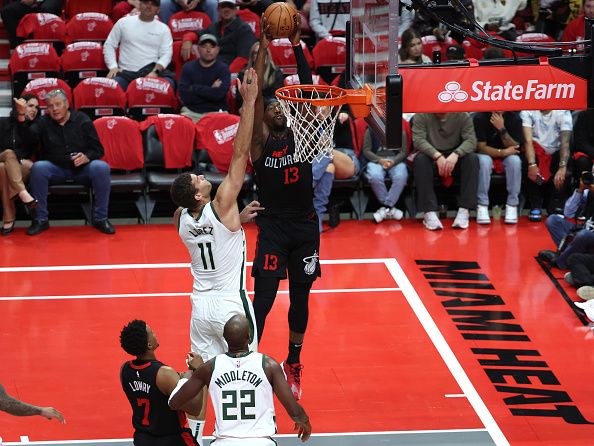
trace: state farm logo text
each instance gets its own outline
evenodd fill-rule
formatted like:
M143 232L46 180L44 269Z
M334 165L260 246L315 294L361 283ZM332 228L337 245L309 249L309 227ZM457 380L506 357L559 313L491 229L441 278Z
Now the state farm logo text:
M443 103L455 102L476 101L544 100L551 99L574 99L576 85L572 83L541 83L537 80L529 80L524 84L512 84L511 80L503 84L495 84L490 81L476 81L471 85L472 94L470 95L462 89L460 84L454 81L446 83L445 89L438 94L438 100Z

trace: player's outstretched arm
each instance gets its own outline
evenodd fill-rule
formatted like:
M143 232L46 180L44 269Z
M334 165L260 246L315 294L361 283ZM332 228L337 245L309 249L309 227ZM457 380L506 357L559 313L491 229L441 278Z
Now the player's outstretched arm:
M269 26L265 17L262 17L260 24L261 29L260 33L259 46L255 64L254 65L258 78L258 88L260 93L257 98L255 105L254 127L253 129L250 153L251 157L253 163L260 159L262 155L265 140L264 129L264 103L262 91L263 91L263 83L266 59L270 42L269 32Z
M169 400L169 407L174 410L183 410L191 414L199 414L202 404L202 392L205 386L209 384L212 374L213 366L212 360L203 364L196 369L188 380L179 380L178 384L172 391ZM199 403L194 407L192 412L187 411L187 404L195 400L199 400Z
M280 367L277 361L270 357L266 356L266 371L268 376L271 376L273 389L275 394L289 415L295 423L295 430L298 430L298 436L303 442L309 439L312 430L309 418L302 406L297 403Z
M59 411L52 407L39 407L25 403L14 398L7 394L3 386L0 384L0 410L15 416L29 416L40 415L50 420L53 419L58 419L63 424L66 422L63 416Z
M258 91L258 77L254 69L250 68L245 72L243 82L238 80L239 89L244 101L241 111L241 117L234 143L234 150L227 175L217 191L213 204L222 223L230 230L235 231L240 229L239 213L237 207L237 198L243 186L243 182L250 151L254 119L254 107Z

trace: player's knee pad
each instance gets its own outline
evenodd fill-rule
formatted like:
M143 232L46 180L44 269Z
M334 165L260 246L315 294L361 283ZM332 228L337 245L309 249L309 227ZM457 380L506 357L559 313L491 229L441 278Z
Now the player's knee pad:
M305 333L308 321L308 306L309 294L312 284L313 283L295 282L290 282L289 288L290 300L290 304L288 318L290 330L297 333Z

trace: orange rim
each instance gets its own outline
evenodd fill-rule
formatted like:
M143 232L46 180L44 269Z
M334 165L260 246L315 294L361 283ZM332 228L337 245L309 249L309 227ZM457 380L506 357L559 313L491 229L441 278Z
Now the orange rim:
M349 104L355 117L364 117L369 115L372 102L372 88L368 85L361 89L344 89L339 87L326 85L291 85L279 88L275 93L278 99L288 101L302 103L310 103L319 106L333 106ZM322 98L311 98L302 97L302 92L314 92L329 96Z

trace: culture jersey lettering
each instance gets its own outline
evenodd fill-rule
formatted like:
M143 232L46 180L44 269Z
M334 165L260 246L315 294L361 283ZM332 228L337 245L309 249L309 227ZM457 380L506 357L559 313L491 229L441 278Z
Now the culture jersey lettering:
M214 434L215 438L257 438L270 437L276 433L274 404L272 387L264 371L264 355L256 352L249 352L240 357L235 357L228 354L222 354L215 357L213 371L209 386L209 392L215 413L216 419Z
M134 360L125 363L121 370L121 384L132 408L132 424L135 430L155 436L182 434L187 426L186 416L184 412L171 410L168 404L168 397L159 390L156 384L157 372L164 364L157 360L143 361Z
M178 231L191 256L191 269L193 277L193 296L207 294L216 295L233 296L245 291L245 269L246 261L245 236L242 228L237 231L231 231L222 224L214 209L212 202L208 202L196 220L186 208L181 212Z
M313 186L312 165L307 162L298 162L294 161L295 145L293 133L290 129L287 138L274 138L271 134L264 145L262 156L254 164L259 203L266 209L260 213L266 215L298 215L310 214L313 210Z

